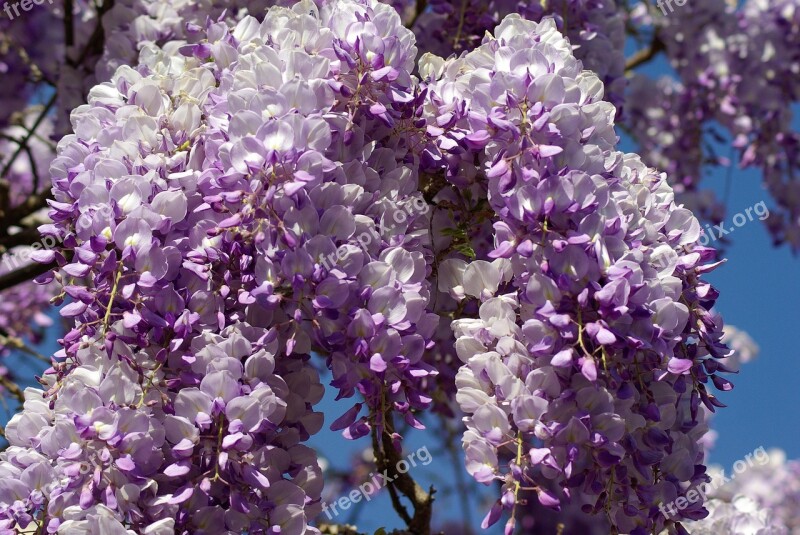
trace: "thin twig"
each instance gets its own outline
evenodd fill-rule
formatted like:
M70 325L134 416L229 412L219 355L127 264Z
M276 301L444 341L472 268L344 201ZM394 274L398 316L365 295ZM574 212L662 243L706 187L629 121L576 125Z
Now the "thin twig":
M107 0L97 7L97 18L98 22L89 40L77 60L73 60L66 58L67 64L73 67L77 68L93 53L102 53L105 37L104 29L102 23L103 15L112 8L114 4L114 0Z
M410 501L414 509L414 513L411 517L397 499L392 498L393 506L397 500L395 509L405 521L409 531L415 535L431 535L432 506L434 499L435 490L432 486L427 492L407 473L398 472L388 486L390 493L394 487ZM377 426L373 426L373 445L379 446L374 450L378 471L388 470L395 472L397 466L401 460L400 453L395 449L392 436L394 432L393 417L391 411L387 409L384 414L384 424L379 442L377 435Z
M64 0L64 18L65 40L65 45L69 47L74 45L74 41L73 0Z
M3 344L20 350L48 364L52 364L51 360L41 354L31 347L26 344L21 338L11 335L7 330L0 327L0 340Z
M625 69L626 73L650 61L662 51L666 49L664 44L657 34L654 34L652 42L647 48L639 50L626 60L626 65Z
M44 120L49 112L55 104L57 99L57 94L55 91L32 126L27 132L25 137L21 140L20 144L11 157L0 172L0 177L5 177L11 167L16 159L33 136L36 130Z
M0 247L6 251L2 254L7 254L7 251L18 246L28 246L40 240L41 236L37 227L24 227L21 231L14 234L6 235L0 234ZM2 230L7 231L7 225L11 220L7 223L4 221L0 221L1 226L6 228Z
M37 166L33 152L30 147L27 143L24 148L29 160L32 176L33 174L33 186L30 194L34 194L38 191L40 183L40 179Z
M21 403L24 403L25 399L24 394L17 384L12 381L11 379L6 376L0 376L0 386L4 387L5 389Z
M411 525L412 519L408 512L400 501L400 499L396 489L391 482L387 486L393 508L407 525ZM377 426L373 426L372 431L373 450L375 457L376 466L379 472L387 468L380 441L378 437Z

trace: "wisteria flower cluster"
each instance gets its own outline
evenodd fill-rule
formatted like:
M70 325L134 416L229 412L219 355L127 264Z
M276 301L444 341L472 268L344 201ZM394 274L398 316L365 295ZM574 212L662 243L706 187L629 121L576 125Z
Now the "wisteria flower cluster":
M766 222L777 243L786 243L796 252L800 246L800 190L794 177L798 168L798 134L792 128L792 105L800 100L800 10L793 0L750 0L740 9L725 0L690 2L666 16L654 15L657 40L680 76L680 83L643 79L633 85L627 104L629 109L636 110L630 119L633 133L649 162L677 172L673 178L677 188L696 189L702 178L702 171L708 163L730 163L727 151L716 156L713 141L724 140L738 156L740 166L758 168L778 207ZM719 206L704 193L701 206L712 220L719 217ZM663 104L664 113L657 112Z
M126 0L114 3L103 17L102 24L107 36L105 49L97 63L96 74L102 80L110 78L119 66L137 64L140 50L147 44L161 45L172 40L203 39L203 27L207 19L217 21L224 16L233 24L249 13L263 16L267 8L282 3L268 0L248 0L240 2L228 2L209 0L197 2L186 1L176 2L161 2L150 0Z
M452 296L480 300L479 317L453 321L457 352L464 364L456 377L458 405L467 414L464 441L468 470L480 483L503 482L502 497L483 522L486 527L498 520L503 509L515 510L520 489L535 489L541 503L557 508L560 502L577 500L594 513L605 514L619 532L642 534L666 527L683 528L661 518L654 503L676 499L688 485L705 480L698 440L706 431L699 405L720 406L706 387L711 383L726 391L731 385L718 374L728 350L720 342L722 324L710 315L716 292L699 277L712 268L713 251L695 246L700 226L689 210L677 206L664 177L641 163L637 156L615 152L614 107L603 100L603 87L596 76L583 70L552 21L536 24L511 15L474 51L453 60L425 59L421 69L430 79L430 113L441 129L437 144L447 159L447 172L459 178L474 161L487 180L488 203L496 215L493 249L486 260L447 259L440 268L457 281ZM699 518L705 514L701 507L683 512L683 519ZM515 453L509 463L501 454L510 448Z
M431 0L429 9L419 15L413 27L423 49L446 58L450 54L471 50L480 44L486 32L491 32L506 15L517 13L529 20L540 21L545 17L553 19L561 32L569 38L577 58L583 61L585 68L594 71L605 84L606 98L619 107L622 103L625 86L624 31L624 17L614 0L576 0L532 1L501 0L489 1Z
M51 203L53 223L41 229L65 244L62 252L40 251L38 261L60 261L61 298L70 298L61 315L77 319L44 382L46 411L32 401L10 424L2 469L13 475L28 470L62 482L47 488L26 476L3 490L1 515L6 530L35 521L52 533L100 525L139 531L306 533L318 509L321 481L314 453L300 444L321 427L320 415L310 410L322 392L307 356L313 346L326 353L342 396L362 393L370 413L358 418L359 403L334 424L356 438L382 422L384 411L394 408L417 426L413 413L431 402L414 385L435 371L420 360L437 321L426 309L426 204L415 188L416 174L392 134L393 128L414 130L402 110L416 97L410 72L416 52L412 34L400 26L398 14L388 6L343 2L317 7L310 3L272 9L262 23L247 17L232 28L223 22L209 24L202 42L145 47L138 68L120 67L111 81L93 88L88 103L71 114L75 133L62 139L52 170L55 200ZM98 459L90 477L73 471L82 454ZM333 256L337 262L322 269L322 261Z
M712 478L710 498L707 503L709 516L691 524L692 534L710 535L720 533L729 533L739 535L791 535L797 533L800 528L800 518L797 513L800 496L800 465L795 461L787 461L785 453L780 450L770 450L768 458L768 462L751 466L746 470L737 474L735 478L725 477L725 472L716 466L711 466L709 472Z
M109 74L70 115L74 133L61 138L51 170L53 198L43 234L63 247L37 252L35 260L59 266L42 280L59 283L61 315L74 321L39 388L27 390L24 410L6 426L9 449L0 455L0 533L33 525L48 533L315 533L323 481L315 452L304 443L323 426L314 406L324 394L316 366L327 365L339 398L356 398L330 426L352 440L369 435L384 448L401 441L393 417L419 429L429 408L446 411L450 393L465 416L466 469L478 482L495 485L501 495L483 523L487 528L510 510L509 531L528 491L545 507L571 506L602 517L619 533L686 532L680 521L706 515L701 503L668 522L657 508L707 479L703 462L704 411L722 406L711 390L732 388L723 374L722 320L710 311L718 294L701 276L716 267L713 250L697 245L701 227L690 210L677 204L666 176L616 148L615 117L624 75L620 39L612 35L623 23L612 2L550 2L530 20L499 10L486 19L460 21L465 38L482 26L492 30L473 51L446 59L428 54L420 60L414 33L402 25L406 2L388 5L372 0L305 1L248 16L239 8L223 13L221 4L131 2L106 12L104 27L121 45L104 50ZM600 60L610 50L616 61Z

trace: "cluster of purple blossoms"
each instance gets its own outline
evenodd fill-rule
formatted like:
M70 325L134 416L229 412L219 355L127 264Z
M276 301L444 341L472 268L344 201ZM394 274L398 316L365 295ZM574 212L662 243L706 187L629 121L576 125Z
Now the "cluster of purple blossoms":
M800 532L800 516L797 511L800 504L800 462L787 460L782 450L771 450L765 462L754 464L732 477L727 477L722 469L713 465L708 468L711 479L711 490L707 506L709 514L706 518L693 522L688 526L692 534L705 535L715 535L722 533L737 535L794 535Z
M624 45L625 38L624 15L613 0L553 0L545 2L536 1L528 2L516 0L471 1L451 0L431 0L429 9L419 15L413 27L421 47L426 51L445 57L471 50L480 44L486 32L491 31L507 14L516 13L529 20L540 21L546 17L553 18L561 32L569 39L576 57L582 61L586 69L593 70L605 85L606 99L618 106L622 104L625 85L625 72Z
M657 508L707 479L703 462L704 406L722 406L708 387L726 390L722 321L710 311L718 293L700 277L715 267L713 250L696 245L701 228L690 210L677 205L667 180L633 155L616 151L614 96L622 82L621 62L609 62L599 76L582 68L610 50L621 57L621 43L600 29L620 24L609 2L548 3L547 9L577 15L533 22L511 14L473 52L447 60L426 54L415 78L416 41L394 7L371 0L307 1L268 10L262 20L236 12L230 19L193 20L212 6L135 3L111 11L105 22L141 52L137 61L105 51L124 63L70 115L74 133L61 139L51 170L54 200L42 234L64 244L58 251L39 251L37 261L57 261L62 315L75 320L39 390L28 390L25 408L7 427L10 447L0 458L0 533L35 524L48 533L316 533L308 523L318 514L323 478L314 452L302 444L323 425L313 408L323 391L309 355L322 354L341 398L360 397L332 426L349 438L394 431L393 414L420 428L419 414L457 388L456 401L467 415L464 439L468 471L481 483L501 483L502 495L484 522L488 527L532 493L548 508L570 503L583 513L604 515L614 530L638 535L662 529L682 533L680 521L704 516L701 503L667 523ZM572 27L579 37L571 45L558 26ZM450 382L435 400L432 381Z
M321 426L321 414L308 413L308 406L323 395L315 373L299 359L277 358L279 342L275 332L237 323L216 334L207 331L193 339L186 352L163 352L162 360L150 353L156 349L132 347L118 338L110 344L97 339L85 339L71 360L71 372L63 376L51 374L44 379L52 394L43 399L40 389L26 389L25 410L10 421L5 432L10 445L0 461L3 533L14 533L14 526L40 525L46 533L145 533L149 534L234 532L267 533L279 525L283 533L306 533L305 515L313 512L323 484L314 451L299 442Z
M102 56L97 63L96 74L100 80L109 79L119 66L137 64L140 50L147 44L162 45L168 41L183 40L199 40L205 37L204 27L207 19L219 21L221 16L233 24L248 14L263 16L269 6L291 3L268 0L244 0L237 2L229 2L218 0L167 2L151 0L125 0L115 3L103 16L102 24L106 35L106 45Z
M701 226L689 210L676 205L666 177L643 165L637 156L615 151L614 106L602 100L604 87L595 74L585 71L552 21L530 22L512 14L475 50L457 59L424 56L420 70L428 82L427 116L436 129L436 142L448 178L455 183L485 178L487 200L496 217L493 249L484 260L446 259L439 268L457 283L451 295L480 302L478 317L454 320L455 348L464 364L456 379L458 404L467 415L464 442L468 471L481 483L503 482L502 496L483 523L485 527L497 521L505 509L514 511L521 491L535 490L541 503L552 507L577 500L587 513L604 514L616 531L640 535L665 528L673 532L684 532L679 520L704 517L703 505L682 512L682 517L666 522L656 504L676 499L690 486L706 480L699 441L707 430L699 406L722 406L708 388L730 389L730 383L717 374L726 368L717 360L729 353L721 342L722 322L710 313L717 292L699 277L713 268L714 250L697 246ZM499 462L510 451L512 462ZM506 528L514 527L514 513Z
M624 116L624 125L636 141L639 153L646 163L667 173L678 202L690 209L699 219L716 223L723 221L725 214L725 208L716 197L713 191L701 189L705 168L704 153L704 123L707 119L703 106L696 105L703 100L688 93L694 89L688 89L674 79L665 77L657 80L638 74L632 77L628 88ZM715 163L731 164L723 160Z
M667 160L680 171L673 178L677 187L686 186L692 189L701 179L700 172L704 165L718 163L722 159L713 155L713 147L700 139L709 135L727 140L733 152L738 154L740 167L755 167L761 171L766 185L778 207L766 222L776 242L788 244L795 251L800 250L800 185L793 178L800 167L800 139L792 127L792 105L800 100L800 10L794 0L749 0L740 8L725 0L713 0L706 2L690 2L665 16L653 18L657 37L681 80L678 86L662 82L655 92L640 87L628 96L627 109L640 109L632 118L634 135L641 138L644 156L654 155L648 164L661 165ZM666 105L666 113L660 114L652 103L655 94L658 101ZM712 218L719 215L711 200L704 200Z
M37 261L58 261L63 316L76 319L43 382L46 392L30 391L25 408L8 426L9 449L3 456L0 471L11 475L0 491L0 518L6 532L35 522L51 533L76 529L152 533L188 532L311 533L307 522L317 514L322 483L314 452L301 444L322 426L321 415L311 410L323 393L308 356L313 348L326 356L342 398L362 393L369 413L359 417L360 402L333 424L351 437L362 436L394 410L419 427L414 413L430 404L419 383L436 371L421 360L439 320L428 311L428 206L418 191L413 147L421 133L415 120L414 39L392 8L379 3L342 1L318 6L309 2L270 10L263 22L247 16L232 28L225 22L208 23L203 40L143 46L138 67L120 67L109 82L96 86L71 118L75 133L61 139L53 166L52 222L40 229L63 244L62 250L37 252Z

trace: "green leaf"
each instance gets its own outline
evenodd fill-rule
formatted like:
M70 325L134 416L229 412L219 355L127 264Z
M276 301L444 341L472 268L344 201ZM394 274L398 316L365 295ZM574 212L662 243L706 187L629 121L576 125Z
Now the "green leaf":
M470 244L465 243L463 244L459 244L456 248L456 250L465 256L471 259L476 259L476 254Z

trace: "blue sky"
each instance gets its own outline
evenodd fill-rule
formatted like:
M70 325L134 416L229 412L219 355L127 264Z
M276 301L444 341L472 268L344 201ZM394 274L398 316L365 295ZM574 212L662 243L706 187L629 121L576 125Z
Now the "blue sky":
M761 354L756 361L744 365L739 375L732 378L735 389L719 396L728 406L715 417L713 425L720 435L712 453L712 461L728 466L759 446L783 448L790 458L800 458L800 415L791 408L800 406L800 392L795 381L800 372L800 351L790 336L799 326L800 284L797 277L800 260L786 248L775 249L763 224L756 220L737 229L731 236L733 243L726 250L724 256L729 262L707 277L721 293L717 306L727 323L746 330L760 346ZM728 227L732 215L762 201L770 202L769 195L764 191L757 172L733 172L728 208ZM719 192L724 188L725 176L713 176L712 183Z
M793 379L800 374L800 350L788 336L800 327L800 283L799 278L800 258L793 255L788 247L775 248L764 224L756 218L729 234L730 242L720 256L728 262L706 277L721 293L716 309L723 315L726 324L733 325L749 333L762 350L756 361L744 365L740 373L729 378L734 382L734 389L719 396L728 407L717 412L712 425L719 434L716 446L711 454L711 461L727 467L759 447L784 449L789 458L800 458L800 415L791 409L800 405L800 391ZM712 169L702 182L703 188L713 190L719 199L727 199L727 214L724 228L733 228L733 216L763 201L771 209L774 203L762 183L761 175L755 170L741 170L735 167ZM673 74L671 67L660 57L638 71L654 77ZM794 105L794 131L800 130L800 106ZM717 144L717 154L728 155L730 148ZM623 138L622 149L635 151L635 146ZM637 48L628 40L628 55Z

